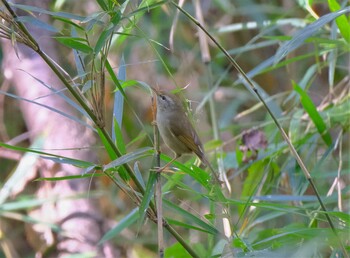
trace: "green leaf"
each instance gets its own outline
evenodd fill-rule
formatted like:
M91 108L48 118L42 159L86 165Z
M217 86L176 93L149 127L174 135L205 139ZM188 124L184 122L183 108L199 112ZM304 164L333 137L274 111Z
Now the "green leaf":
M71 25L72 28L74 28L78 29L83 32L85 31L84 27L81 26L70 20L70 19L58 17L55 17L55 19L69 25Z
M311 24L307 26L301 30L297 31L293 36L292 40L289 41L281 45L281 46L276 53L274 57L274 64L276 64L289 53L296 49L303 44L306 39L310 37L315 33L319 31L320 29L321 28L338 17L349 12L350 12L350 7L348 7L341 10L331 13L329 13L321 17L317 20Z
M300 122L304 112L302 109L300 109L295 112L294 113L291 119L289 129L289 135L292 142L294 143L302 137L304 136L302 133L303 127L301 122Z
M155 185L157 176L157 173L155 172L151 172L149 176L149 178L147 182L147 186L145 190L145 193L142 199L141 203L139 207L139 220L138 227L140 232L140 230L142 225L150 202L154 194Z
M109 240L115 237L126 228L127 228L134 224L137 220L139 215L138 210L138 208L135 208L126 216L121 220L119 222L116 226L107 232L101 239L98 244L99 245L100 245Z
M19 16L21 17L17 17L16 20L23 23L30 23L30 24L35 26L41 29L56 33L60 31L59 30L53 26L46 23L32 16Z
M189 223L185 223L181 221L175 220L170 218L166 218L166 221L171 225L183 227L183 228L188 229L194 230L207 233L211 234L212 233L205 230L202 228L188 224Z
M81 42L86 42L86 40L82 38L64 37L55 37L57 41L58 41L64 45L76 50L80 51L84 53L89 54L93 52L93 49L89 46L86 44Z
M349 229L350 225L350 215L348 213L337 211L328 211L327 213L332 216L333 216L339 220L341 220L343 224L344 222L346 225L347 229Z
M29 12L36 12L40 14L46 14L51 16L65 18L75 20L82 21L86 18L83 16L81 16L69 13L63 12L53 12L37 7L29 5L28 5L9 3L12 6L19 9Z
M61 98L71 106L83 115L85 118L90 119L88 115L84 109L69 97L64 94L65 93L60 90L58 90L51 85L34 76L26 71L22 70L20 71L22 71L32 78L45 87L50 90L53 94L57 95ZM67 117L74 120L76 122L83 124L89 128L93 130L95 129L88 124L87 124L79 119L71 116L68 116L68 114L66 114ZM63 116L66 113L62 113ZM35 100L39 99L40 98L36 98Z
M141 148L129 153L122 156L116 159L103 167L103 171L110 170L108 169L113 169L124 164L142 157L148 156L152 155L152 152L149 152L154 149L151 147L143 147L145 148Z
M182 171L189 175L208 190L210 190L209 184L210 178L209 174L205 171L195 166L192 167L192 169L185 165L177 161L175 161L171 164L178 168ZM166 162L172 161L170 160L173 159L163 154L161 154L160 158ZM184 175L178 175L176 172L172 177L176 178L180 177L181 179ZM174 179L176 183L176 181L178 180ZM166 189L170 190L168 189L170 188L165 188Z
M110 159L113 160L117 158L117 156L113 149L106 138L105 137L100 128L97 128L97 131L101 140L103 145L104 145L105 149L106 150L108 154Z
M213 235L215 235L219 234L219 231L213 226L205 222L196 216L195 216L187 211L176 205L167 200L164 199L163 202L164 206L168 211L169 212L173 211L174 213L178 215L182 215L185 219L191 223L195 224L202 228L204 230Z
M114 125L113 129L114 129L115 142L117 146L118 149L120 150L121 154L126 154L126 148L123 137L122 132L117 121L115 117L113 117Z
M119 92L115 92L114 96L113 115L114 125L113 123L112 130L113 134L112 135L112 139L116 141L120 140L124 140L120 139L115 138L118 137L117 132L115 127L119 127L119 130L121 130L123 118L124 110L124 96L121 92L117 91ZM118 76L119 80L125 81L126 79L126 68L125 63L123 55L120 61L120 66L118 72ZM122 139L121 132L119 132L120 136Z
M93 173L93 174L75 175L70 176L56 177L50 177L38 178L33 181L55 181L70 180L86 178L97 177L105 176L104 174L100 173Z
M8 197L12 194L14 189L18 187L18 183L22 181L23 183L23 178L25 178L28 171L32 170L35 165L38 158L38 154L30 152L26 152L20 160L17 166L13 172L10 176L2 186L0 190L0 205L5 202ZM44 143L44 137L37 137L31 146L31 148L42 148L42 147Z
M97 166L93 163L81 160L74 159L61 156L59 157L45 156L41 156L41 158L47 159L52 161L56 163L63 164L67 164L82 168L88 168L86 167Z
M35 224L39 225L43 225L46 227L48 227L55 232L62 232L60 226L52 223L46 222L43 221L42 217L39 216L35 217L28 215L24 215L23 212L16 212L12 211L8 212L6 211L2 211L1 214L1 216L7 218L12 219L15 221L19 221L23 222L27 224L31 224L35 225ZM20 204L23 201L24 200L19 200L16 202Z
M95 53L99 53L101 49L105 46L107 41L109 41L110 38L113 34L114 30L116 26L119 22L121 17L121 13L118 11L119 12L114 12L111 16L111 20L109 24L107 25L105 30L101 33L96 43L94 50Z
M86 18L85 17L76 15L74 14L63 12L54 12L43 9L38 7L26 5L16 4L10 3L10 5L14 7L25 11L32 12L36 12L40 14L45 14L56 17L66 18L74 20L82 21Z
M248 174L245 178L241 195L243 197L249 197L255 194L256 191L258 187L258 185L261 185L262 179L265 173L264 172L264 168L266 168L268 164L268 160L258 160L253 163L248 169Z
M61 157L58 155L56 155L41 151L39 151L35 149L28 148L17 146L11 145L4 143L0 142L0 147L1 147L12 150L16 151L25 152L29 152L38 154L42 155L46 155L56 157Z
M165 258L172 258L177 257L186 258L190 258L192 257L186 250L179 242L176 242L176 243L169 247L165 249Z
M145 183L142 176L141 172L138 165L139 163L140 162L135 162L134 165L134 172L137 179L141 184L144 189L145 187Z
M111 35L113 31L113 28L109 28L109 29L103 31L100 35L100 36L97 41L95 46L94 51L95 53L99 53L100 51L106 43L106 42L109 38Z
M42 205L45 203L52 202L56 202L57 200L57 198L53 198L49 199L50 198L44 199L35 199L35 197L31 197L33 198L20 200L18 201L2 203L1 206L1 211L9 211L18 210L31 209Z
M323 119L317 110L314 104L311 99L305 91L297 84L293 81L293 86L295 91L300 95L300 99L301 103L311 119L315 125L318 131L325 143L329 146L332 144L332 140L331 136Z
M349 43L350 43L350 28L349 21L345 15L341 15L340 17L336 18L336 23L338 27L341 34L345 40ZM331 11L333 12L337 11L341 9L341 7L337 1L335 0L328 0L328 4Z
M103 11L108 11L108 8L105 2L105 0L96 0L96 1L99 5Z
M124 89L131 86L137 85L140 83L136 80L126 80L128 81L124 81L121 83L121 87ZM118 91L118 87L117 89L114 91Z
M83 125L93 130L95 130L89 124L76 117L69 114L58 109L56 109L48 105L42 104L41 102L37 102L30 99L20 97L20 96L7 92L0 90L0 94L4 94L2 95L8 96L17 100L19 100L37 105L59 114L78 123Z
M118 79L113 70L113 69L107 59L105 64L106 66L106 68L108 72L111 77L112 81L114 82L118 89L122 94L124 97L125 99L126 97L125 93Z
M345 128L349 128L350 122L349 118L350 116L350 101L349 99L341 103L337 104L326 111L327 116L330 118L331 124L332 127L338 125L336 124L340 124Z

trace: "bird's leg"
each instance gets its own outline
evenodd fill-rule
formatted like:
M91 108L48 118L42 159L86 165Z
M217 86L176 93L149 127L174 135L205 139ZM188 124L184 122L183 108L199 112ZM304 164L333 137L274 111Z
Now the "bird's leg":
M166 169L170 165L177 159L182 155L176 154L175 153L175 157L165 165L162 167L157 169L156 172L159 173Z

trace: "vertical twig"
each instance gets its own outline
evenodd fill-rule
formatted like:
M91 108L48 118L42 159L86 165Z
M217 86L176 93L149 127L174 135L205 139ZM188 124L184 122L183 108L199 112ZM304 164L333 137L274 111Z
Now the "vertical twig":
M151 172L153 173L157 173L155 189L156 208L157 212L157 216L158 248L158 254L160 258L164 258L164 243L163 222L162 195L161 172L156 171L158 172ZM154 137L154 145L156 156L156 166L160 168L160 152L159 135L158 128L155 121L156 121L156 101L152 94L152 112Z
M163 218L162 199L162 191L161 176L161 172L155 172L157 173L156 190L156 201L157 217L157 221L158 241L158 253L160 258L163 258L164 256L164 243L163 224Z

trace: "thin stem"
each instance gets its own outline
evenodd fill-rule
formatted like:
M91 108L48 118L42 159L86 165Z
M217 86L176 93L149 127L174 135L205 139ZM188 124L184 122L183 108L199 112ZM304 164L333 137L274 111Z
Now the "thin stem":
M158 241L158 256L161 258L165 257L164 256L164 244L163 221L163 211L162 192L161 177L161 173L160 171L158 172L150 172L153 173L157 173L156 179L156 183L155 188L156 186L155 194L157 214L157 227L158 235L157 233ZM160 168L160 154L159 133L158 128L155 121L156 121L156 106L155 99L152 95L152 106L151 104L152 109L153 125L154 145L156 156L155 154L156 162L156 166Z
M162 193L161 174L160 172L157 172L156 191L156 200L157 216L157 220L158 240L158 250L159 258L163 258L164 256L164 243L163 224L163 210Z

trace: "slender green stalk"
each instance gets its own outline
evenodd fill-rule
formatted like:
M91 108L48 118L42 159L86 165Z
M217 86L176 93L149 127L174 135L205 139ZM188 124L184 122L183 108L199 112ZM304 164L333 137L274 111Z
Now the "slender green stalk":
M272 118L277 127L280 131L284 139L287 143L289 147L291 152L295 158L303 172L305 176L309 182L317 198L329 224L336 237L337 237L341 246L343 252L346 257L349 257L343 244L328 213L326 208L320 196L316 187L308 170L288 137L286 133L277 119L269 108L257 89L253 83L243 70L238 64L230 55L219 43L197 20L182 8L173 1L170 2L206 34L213 42L224 54L228 59L234 67L241 75L253 90Z

